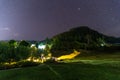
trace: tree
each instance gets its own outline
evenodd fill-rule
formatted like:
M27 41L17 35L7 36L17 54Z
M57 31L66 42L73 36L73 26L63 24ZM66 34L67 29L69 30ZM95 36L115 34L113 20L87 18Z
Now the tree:
M18 46L15 50L15 52L17 56L16 56L18 60L23 60L27 59L30 55L30 47L20 46Z
M8 44L15 45L13 44L17 41L13 40L11 40L7 42L10 43Z
M31 60L32 62L34 58L36 58L40 57L40 55L38 50L34 45L32 48L31 46L30 53Z
M27 41L23 40L19 43L19 46L23 46L30 47L30 45Z
M98 41L99 46L104 46L105 44L105 40L103 38L99 38L97 39Z
M4 62L8 62L9 64L14 61L15 61L16 56L14 50L15 50L13 45L9 45L8 43L2 43L0 46L1 47L0 51L1 53L0 54L0 58L1 60L0 61Z
M11 42L11 44L8 42L9 43L3 42L1 43L0 44L0 63L2 63L6 62L10 64L12 63L10 62L15 62L26 59L30 56L30 47L22 46L14 47L14 46Z
M16 48L18 45L17 41L13 40L12 40L8 41L8 42L10 46L14 46Z

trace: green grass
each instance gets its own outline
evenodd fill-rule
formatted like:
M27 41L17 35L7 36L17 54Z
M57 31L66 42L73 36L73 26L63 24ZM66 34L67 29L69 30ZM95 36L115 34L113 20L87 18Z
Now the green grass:
M83 54L82 54L78 57L72 60L70 60L62 61L65 63L51 63L41 64L38 66L22 68L18 68L6 70L0 70L0 80L120 80L120 53L118 52L119 53L110 54L106 53L102 54L93 53L90 55L89 53Z
M101 64L97 65L93 64L86 64L79 62L75 63L66 63L52 64L54 63L50 64L42 64L38 66L34 67L20 68L13 69L7 70L1 70L0 73L0 80L120 80L120 64L117 66L113 66Z
M0 80L42 80L50 78L49 79L49 80L53 80L57 79L57 76L54 76L54 73L50 71L48 67L46 66L41 65L41 66L34 67L20 68L12 69L8 70L4 70L0 71Z

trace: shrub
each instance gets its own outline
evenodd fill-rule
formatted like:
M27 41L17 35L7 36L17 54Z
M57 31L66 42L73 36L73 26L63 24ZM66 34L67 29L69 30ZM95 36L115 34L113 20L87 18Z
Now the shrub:
M24 67L35 66L39 65L40 63L29 61L21 61L17 63L16 66L20 67Z

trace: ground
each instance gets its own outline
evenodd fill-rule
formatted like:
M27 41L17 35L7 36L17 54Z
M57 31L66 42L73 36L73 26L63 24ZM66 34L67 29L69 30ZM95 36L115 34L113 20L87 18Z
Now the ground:
M6 70L0 70L0 80L120 80L120 53L118 52L119 53L109 54L104 54L95 55L93 54L88 56L88 53L87 56L83 55L80 56L75 58L75 59L63 61L59 63L47 63L41 64L38 66L22 68L18 68Z

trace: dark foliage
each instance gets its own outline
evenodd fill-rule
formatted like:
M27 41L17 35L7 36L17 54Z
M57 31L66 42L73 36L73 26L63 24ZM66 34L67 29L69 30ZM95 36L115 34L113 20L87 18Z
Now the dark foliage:
M108 44L117 43L115 42L120 42L120 40L117 38L107 36L96 31L91 29L86 26L82 26L80 27L74 28L68 31L57 35L52 38L54 44L53 45L51 50L53 54L54 53L56 52L54 51L62 51L60 50L65 51L67 51L75 49L77 50L78 48L78 50L81 49L89 50L93 50L101 48L101 46L108 46Z

